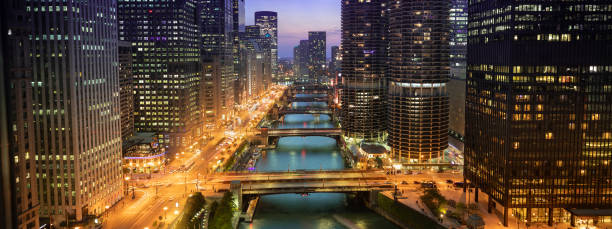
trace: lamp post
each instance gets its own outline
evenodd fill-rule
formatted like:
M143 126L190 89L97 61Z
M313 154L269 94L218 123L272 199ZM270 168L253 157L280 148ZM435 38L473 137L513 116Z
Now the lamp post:
M164 213L164 224L166 219L168 207L166 206L163 207Z

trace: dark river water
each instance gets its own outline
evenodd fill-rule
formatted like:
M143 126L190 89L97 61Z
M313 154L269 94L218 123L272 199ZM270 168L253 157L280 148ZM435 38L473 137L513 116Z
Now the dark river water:
M317 193L304 196L296 194L282 194L261 196L254 219L253 223L242 223L239 228L246 229L310 229L314 228L325 229L347 228L342 222L348 222L358 228L393 229L398 227L377 214L362 206L353 204L349 206L348 194L339 193ZM344 163L340 151L334 138L315 137L284 137L280 139L275 150L270 150L256 163L257 171L283 171L300 169L309 170L325 169L329 170L344 169ZM328 115L323 115L317 120L311 115L286 115L285 122L278 126L284 128L307 128L334 127ZM298 104L302 105L313 105L311 104Z

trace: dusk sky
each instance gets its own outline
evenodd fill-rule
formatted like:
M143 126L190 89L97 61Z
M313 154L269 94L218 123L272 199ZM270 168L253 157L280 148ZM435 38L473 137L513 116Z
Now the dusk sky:
M247 25L254 25L254 13L257 11L274 11L278 13L279 27L279 38L278 42L279 50L279 58L293 56L293 47L299 44L299 41L308 38L308 31L327 31L327 58L330 58L330 46L339 45L341 33L340 18L341 9L339 0L246 0L246 21Z

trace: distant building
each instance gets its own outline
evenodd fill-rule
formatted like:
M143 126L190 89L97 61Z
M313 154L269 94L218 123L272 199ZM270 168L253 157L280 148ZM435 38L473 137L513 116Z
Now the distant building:
M119 40L131 42L133 53L134 97L135 101L135 132L156 132L165 135L159 141L163 144L169 146L175 152L183 146L188 145L197 137L203 134L202 120L199 91L201 79L199 33L196 15L196 0L190 0L155 2L137 2L125 0L118 0Z
M233 27L232 32L233 44L232 48L233 52L234 66L234 103L238 105L243 104L246 100L243 88L244 79L245 75L245 71L242 67L241 58L241 54L240 33L245 32L245 0L232 0L233 8Z
M31 5L25 1L2 1L0 12L0 112L0 185L0 220L3 228L11 229L16 228L39 228L40 207L39 184L36 176L37 172L37 136L33 125L34 114L39 115L38 110L34 112L32 86L38 86L38 82L34 83L34 67L30 56L36 48L33 48L30 38L34 29L28 20L34 17L32 13L26 10ZM43 117L48 114L39 114ZM49 186L44 188L49 191Z
M309 80L313 82L322 82L326 80L326 75L324 71L326 63L326 32L322 31L314 31L308 32L308 62L309 76Z
M134 88L132 68L133 67L132 50L132 46L130 42L125 41L121 41L118 43L119 63L119 74L120 96L121 133L122 140L126 140L130 137L134 135Z
M278 17L277 12L269 11L259 11L255 13L255 25L258 25L260 28L260 33L262 37L266 42L262 48L266 49L270 49L271 53L272 74L271 76L273 81L276 81L278 68Z
M246 30L243 36L242 41L245 49L244 58L245 63L244 65L246 72L246 84L245 88L248 97L253 97L260 96L263 92L269 88L272 82L272 50L268 48L270 40L261 35L261 27L257 25L253 25L251 26L246 26Z
M234 14L235 0L208 0L204 1L199 1L198 21L200 34L201 46L201 60L206 64L220 64L217 68L222 70L213 76L215 83L211 84L211 81L203 82L214 87L212 99L214 103L214 111L215 121L227 120L234 111L235 97L234 89L237 76L235 73L235 46L235 24L233 20L237 16ZM240 28L240 21L237 27Z
M309 81L309 53L308 55L309 47L309 40L301 40L299 45L294 48L294 73L295 81L304 82Z
M467 0L452 0L451 4L450 15L451 30L450 35L450 50L451 78L465 79L466 75L466 65L467 43L467 36L468 14L467 8L468 2Z
M489 206L498 206L498 210L503 212L503 224L509 226L508 216L512 215L528 223L547 223L550 227L559 222L568 222L575 228L578 220L586 220L592 223L612 221L612 87L612 8L609 1L586 0L544 1L537 2L483 0L469 2L468 56L465 143L465 178L489 196Z
M397 161L417 162L427 161L439 157L448 146L449 104L447 85L450 73L449 58L449 36L450 26L449 15L450 5L448 1L442 0L430 0L428 1L393 1L388 4L386 13L389 21L389 65L387 111L388 123L388 143L391 148L391 157Z
M342 45L343 51L342 58L342 78L340 99L342 104L341 115L341 122L344 135L354 138L383 141L386 128L386 81L385 76L387 65L387 43L384 38L386 26L386 21L382 14L384 1L380 0L365 1L357 0L347 0L342 3ZM338 56L338 46L336 52L332 51L333 58Z
M330 63L328 67L328 71L331 73L334 73L339 71L340 69L340 58L341 54L339 50L339 46L332 46L331 49L331 57Z
M293 67L292 60L288 58L280 58L278 61L278 65L277 76L278 80L276 81L279 83L286 83L294 80L292 79L293 73Z

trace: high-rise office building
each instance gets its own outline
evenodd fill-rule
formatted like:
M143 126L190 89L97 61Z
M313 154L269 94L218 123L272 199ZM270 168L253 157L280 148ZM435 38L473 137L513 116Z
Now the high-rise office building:
M243 104L246 100L243 86L246 73L242 66L244 66L240 63L241 59L241 54L240 33L245 31L245 0L232 0L233 8L233 27L232 31L233 39L233 46L232 46L234 62L234 100L235 104Z
M198 3L200 9L198 13L202 47L201 54L202 60L205 64L210 63L222 64L217 68L222 70L217 75L213 75L215 83L208 82L204 82L212 87L214 106L215 121L228 119L234 108L235 99L234 98L234 92L236 76L234 66L234 47L235 43L234 30L235 26L234 21L234 7L233 0L202 0ZM205 112L211 112L208 108Z
M259 11L255 13L255 24L259 26L261 30L260 31L261 34L266 41L266 46L261 48L271 49L272 72L272 80L276 81L277 68L278 62L278 17L277 12L269 11Z
M449 127L450 135L460 142L451 139L455 146L461 148L462 146L461 141L463 140L465 125L465 110L466 70L467 36L467 0L451 0L450 21L451 25L450 40L450 65L451 72L448 84L449 104Z
M176 152L202 134L202 120L199 91L201 79L199 31L196 22L196 0L186 0L155 2L137 2L125 0L118 0L119 40L131 42L133 53L133 64L135 111L135 132L160 132L159 142L172 148L169 152Z
M30 20L33 16L27 10L28 4L24 1L3 1L0 5L0 52L0 169L0 186L1 190L0 203L0 220L3 228L11 229L18 228L39 228L39 201L38 184L36 179L37 169L35 141L36 137L34 133L33 116L32 84L33 80L31 59L32 45L30 38L32 29Z
M389 3L387 12L389 31L389 48L388 115L388 143L391 148L391 155L393 159L410 162L416 162L425 161L439 157L448 146L449 104L446 86L449 76L449 33L450 29L449 16L450 3L444 0L417 0L413 1L397 1Z
M466 71L467 36L468 13L467 10L467 0L452 0L451 4L450 15L451 30L450 35L450 50L451 78L465 79Z
M346 136L371 140L376 139L382 140L386 127L386 108L385 104L386 94L385 74L387 58L386 54L387 44L384 38L386 26L386 21L382 13L383 9L382 0L363 1L359 0L342 1L342 40L341 44L343 48L342 61L342 91L340 96L342 104L341 117L342 129Z
M308 33L308 42L309 40L308 49L308 62L309 76L309 80L313 82L322 82L326 79L324 69L325 71L326 59L326 32L322 31L312 31Z
M246 88L248 96L258 96L262 92L268 89L273 80L272 77L272 50L268 48L269 46L269 39L261 35L261 27L257 25L246 26L246 30L243 36L242 41L245 47L245 67L247 72L246 81L247 83Z
M328 67L328 71L331 72L336 72L340 70L340 51L339 46L331 46L331 54L330 61Z
M556 222L575 222L577 216L583 216L590 221L610 221L610 209L612 205L612 78L612 6L609 1L583 0L525 2L484 0L469 2L468 59L464 177L484 192L503 209L504 225L508 226L508 215L512 214L528 222L546 222L551 225Z
M121 151L120 95L118 70L117 13L117 1L109 0L97 1L27 1L28 24L32 30L28 42L32 51L27 55L32 63L31 79L33 120L27 124L28 129L35 129L27 135L35 139L33 149L28 149L23 159L26 164L29 158L36 157L36 165L30 163L29 168L37 167L36 174L30 173L30 177L36 177L40 204L40 215L46 223L58 225L68 218L71 226L86 224L94 217L100 216L105 210L105 206L111 206L122 198Z
M309 57L308 53L309 49L309 40L300 40L300 44L294 48L294 61L295 75L296 81L305 82L309 80Z
M293 69L293 81L297 82L300 78L299 74L300 72L300 46L298 45L293 47L293 59L292 61L293 63L292 67Z
M126 140L130 137L134 135L134 87L132 69L133 65L132 54L132 46L130 42L125 41L121 41L118 43L119 63L119 72L120 94L120 104L121 126L121 132L122 140Z

